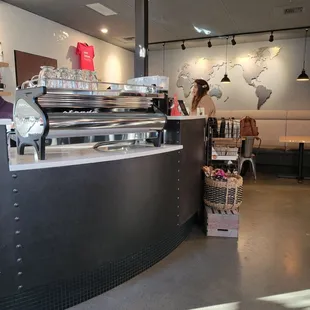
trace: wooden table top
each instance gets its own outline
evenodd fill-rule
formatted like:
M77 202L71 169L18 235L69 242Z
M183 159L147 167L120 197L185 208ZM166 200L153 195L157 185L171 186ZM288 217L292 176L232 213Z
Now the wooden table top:
M279 142L286 143L303 143L307 144L310 143L310 136L280 136L279 141Z

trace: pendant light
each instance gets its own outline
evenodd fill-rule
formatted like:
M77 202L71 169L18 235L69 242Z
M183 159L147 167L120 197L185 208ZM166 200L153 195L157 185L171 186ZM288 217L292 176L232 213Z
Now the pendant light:
M186 49L185 42L183 39L183 43L181 45L181 49L184 51Z
M235 39L235 35L233 35L233 40L232 38L231 42L234 47L237 43Z
M303 62L303 66L301 74L298 76L297 81L309 81L309 77L306 73L305 68L306 64L306 60L307 44L307 39L308 29L306 29L305 34L305 40L304 49Z
M228 54L228 39L229 39L227 36L226 41L226 58L225 69L225 73L223 79L222 78L221 83L225 83L227 84L231 82L229 78L228 77L227 70Z
M272 42L270 43L274 42L274 35L272 30L269 38L269 42Z

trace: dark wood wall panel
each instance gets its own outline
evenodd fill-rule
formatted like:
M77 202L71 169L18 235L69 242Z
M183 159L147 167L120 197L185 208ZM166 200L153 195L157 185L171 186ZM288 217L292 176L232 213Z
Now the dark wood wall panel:
M20 51L14 50L15 61L16 81L16 85L19 86L25 81L30 79L35 75L37 75L40 71L40 67L43 66L52 66L56 68L57 68L57 60L55 59L50 58L41 56Z

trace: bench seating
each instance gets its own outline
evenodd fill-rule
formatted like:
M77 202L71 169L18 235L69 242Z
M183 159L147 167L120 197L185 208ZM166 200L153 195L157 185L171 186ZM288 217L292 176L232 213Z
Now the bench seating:
M266 149L279 149L281 150L298 149L298 144L287 144L279 142L279 136L306 136L310 135L310 110L292 110L288 111L284 110L218 110L215 116L219 119L223 117L226 119L233 117L240 120L242 117L249 116L256 120L262 142L261 148ZM305 149L310 149L310 145L305 145Z

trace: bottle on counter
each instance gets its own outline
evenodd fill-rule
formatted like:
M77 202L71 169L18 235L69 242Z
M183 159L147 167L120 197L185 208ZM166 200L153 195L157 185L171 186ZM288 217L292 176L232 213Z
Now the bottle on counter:
M220 138L225 138L226 124L225 118L221 118L220 131Z
M231 123L230 119L229 119L225 121L225 138L230 138L231 124Z
M229 118L228 123L229 123L228 136L227 138L232 138L233 128L233 119L231 118Z
M234 137L235 127L235 121L234 117L232 117L231 122L231 135L230 133L231 138L236 138Z

